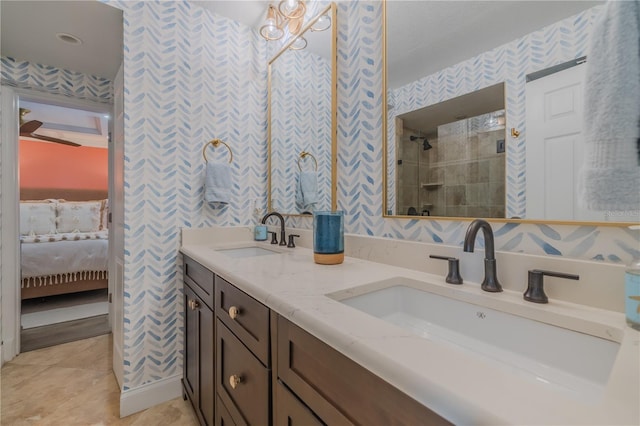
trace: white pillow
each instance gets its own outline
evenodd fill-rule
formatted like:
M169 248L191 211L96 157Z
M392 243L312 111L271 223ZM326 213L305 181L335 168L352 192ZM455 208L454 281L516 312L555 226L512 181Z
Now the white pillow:
M42 202L20 202L20 235L31 235L56 234L56 203Z
M100 229L103 230L107 230L108 228L108 221L109 205L109 201L108 199L104 199L101 203L101 213L100 224L101 222Z
M101 201L89 201L85 202L66 202L57 204L57 233L80 232L95 232L99 230L100 226L100 217Z

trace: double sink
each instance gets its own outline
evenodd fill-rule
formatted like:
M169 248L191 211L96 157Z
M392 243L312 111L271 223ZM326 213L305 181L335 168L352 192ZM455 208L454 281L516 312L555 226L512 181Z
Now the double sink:
M620 346L619 337L613 336L606 338L544 322L478 304L478 299L457 291L446 291L447 295L436 294L441 285L400 276L331 293L326 296L344 305L365 313L428 340L450 346L482 358L488 363L561 392L567 392L582 400L589 401L599 398L606 385ZM254 244L241 247L214 249L222 254L234 258L246 258L285 253L285 249L266 247ZM459 292L464 297L456 297Z

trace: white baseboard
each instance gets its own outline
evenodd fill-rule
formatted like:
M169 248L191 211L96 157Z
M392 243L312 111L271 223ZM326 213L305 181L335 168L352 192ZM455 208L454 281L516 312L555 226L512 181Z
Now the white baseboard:
M4 365L7 362L11 361L16 355L15 339L11 338L3 341L1 346L0 353L0 364Z
M123 355L123 351L118 341L114 337L113 342L113 371L117 381L119 389L123 389L123 368L124 364Z
M135 413L178 397L182 397L182 386L181 381L182 375L175 375L137 388L122 392L120 398L120 418L125 417Z

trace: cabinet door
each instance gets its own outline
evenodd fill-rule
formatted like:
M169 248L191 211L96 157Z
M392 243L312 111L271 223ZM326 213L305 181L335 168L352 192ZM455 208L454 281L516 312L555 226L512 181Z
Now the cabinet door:
M216 426L236 426L232 419L230 414L218 396L216 399L216 411L215 409L216 417Z
M185 317L185 340L184 373L183 382L185 390L193 405L200 422L205 425L214 425L215 384L214 376L215 370L214 355L214 318L213 311L207 307L189 286L184 286Z
M293 394L278 380L275 388L276 392L275 401L275 426L320 426L324 425L312 412L312 411Z
M224 324L218 319L216 323L216 359L217 367L216 376L217 384L216 388L218 396L233 418L234 423L241 425L245 424L260 426L269 424L270 416L270 370L266 369L262 364Z
M189 308L192 301L197 299L197 295L185 284L184 289L185 324L184 341L184 354L183 385L186 393L193 405L197 405L199 394L198 390L199 386L198 353L199 331L198 322L198 312Z
M215 340L215 318L212 310L200 302L200 306L196 309L199 314L199 325L200 329L199 340L199 363L200 375L199 373L200 395L199 402L202 415L206 425L214 425L215 389L215 352L214 348Z

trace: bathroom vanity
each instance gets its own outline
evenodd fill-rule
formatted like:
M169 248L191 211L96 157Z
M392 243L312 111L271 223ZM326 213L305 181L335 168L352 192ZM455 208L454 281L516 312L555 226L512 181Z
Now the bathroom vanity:
M189 398L202 424L511 424L637 424L640 419L638 404L640 377L638 363L640 334L625 325L622 313L552 299L545 307L524 301L521 293L508 289L499 294L484 293L473 280L457 287L445 283L443 276L347 256L343 265L325 266L314 263L308 232L302 229L299 247L291 249L253 241L250 227L183 230L185 342L183 387L185 396ZM398 295L400 288L439 298L433 307L451 302L463 306L436 312L435 324L450 311L461 317L458 321L438 323L444 334L433 328L427 336L382 314ZM482 341L456 340L456 322L468 327L490 328ZM533 371L522 361L527 355L545 357L546 370ZM526 346L529 339L545 349L538 354L511 355ZM500 346L523 332L533 334L508 350ZM572 339L572 345L553 344L551 334L559 333L559 340ZM385 239L376 239L373 245L385 245ZM490 334L494 326L504 337ZM425 259L432 248L424 243ZM463 318L467 309L474 319ZM411 292L409 299L419 301Z
M191 402L202 425L246 424L265 425L272 423L279 425L340 424L416 424L426 422L433 425L449 423L424 406L256 300L226 280L185 255L184 259L185 305L185 362L183 382L184 394Z

